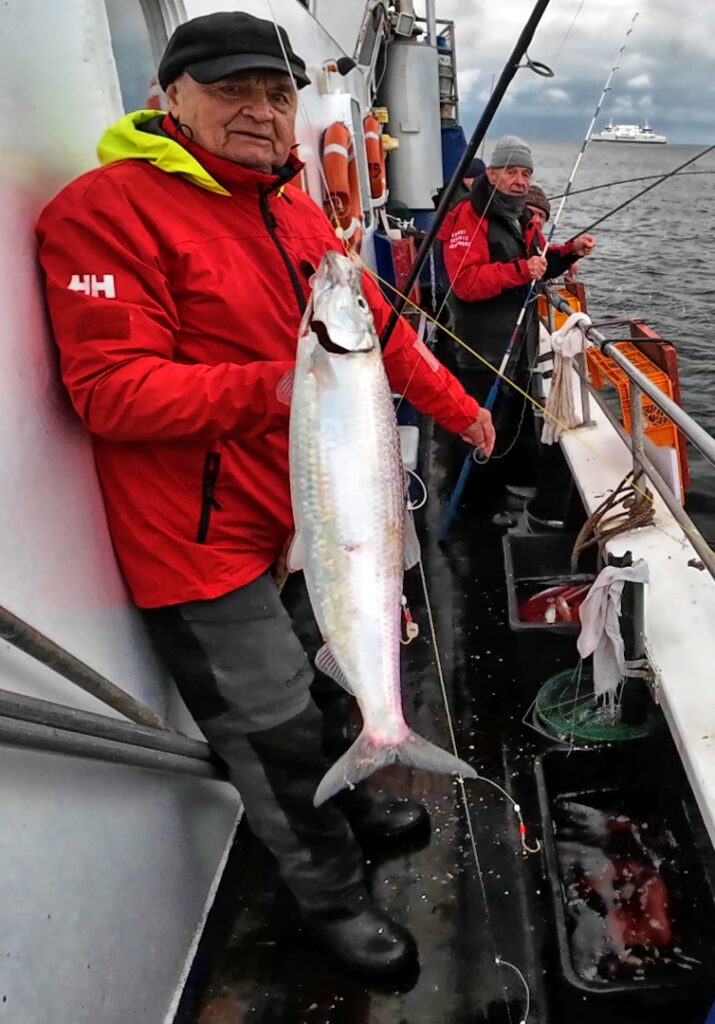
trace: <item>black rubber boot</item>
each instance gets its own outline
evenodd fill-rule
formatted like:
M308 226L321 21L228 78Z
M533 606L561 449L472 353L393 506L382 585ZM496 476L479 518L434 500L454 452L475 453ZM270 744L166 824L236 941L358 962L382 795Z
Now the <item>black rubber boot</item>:
M375 847L396 845L407 841L428 840L430 832L430 820L426 808L415 800L393 797L387 794L374 794L362 782L354 790L342 793L335 797L335 802L346 816L357 838L363 846Z
M418 952L416 942L408 930L390 918L384 910L365 897L356 907L318 915L304 915L304 921L307 929L320 943L333 960L349 970L364 975L379 977L400 974L414 969L418 964Z

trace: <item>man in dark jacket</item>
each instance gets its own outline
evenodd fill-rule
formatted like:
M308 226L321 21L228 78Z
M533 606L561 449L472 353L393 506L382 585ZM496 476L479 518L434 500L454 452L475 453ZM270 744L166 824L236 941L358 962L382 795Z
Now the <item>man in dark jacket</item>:
M564 245L550 247L545 257L541 255L546 243L535 219L526 208L526 197L533 174L533 160L529 146L518 137L508 136L496 143L486 173L475 180L470 196L456 205L446 218L438 236L443 242L444 262L451 284L450 306L455 333L494 367L499 367L532 281L557 277L580 257L589 254L596 244L592 235L584 235ZM503 381L493 413L498 437L495 456L510 455L502 468L507 483L530 483L530 468L533 461L533 430L526 429L526 398ZM538 348L538 323L533 302L527 311L505 374L524 390L528 390L531 364ZM494 371L457 345L456 358L461 381L483 403L494 381Z
M189 709L239 788L251 828L273 853L313 932L347 965L374 973L395 972L416 959L414 940L369 899L358 841L387 841L429 824L420 804L370 796L364 786L319 808L312 807L315 790L327 767L323 743L333 757L349 740L344 704L326 684L312 693L313 671L307 655L320 643L302 582L294 576L281 599L270 574L292 530L288 466L288 412L275 387L295 362L298 332L313 272L326 250L341 248L329 221L311 198L289 184L303 166L293 155L298 88L309 83L304 63L272 23L236 12L202 16L179 27L169 42L158 72L171 113L130 113L104 135L99 149L102 166L71 183L45 208L38 225L40 253L64 381L76 410L93 436L95 456L114 545L129 589ZM401 320L383 356L391 387L470 442L491 450L491 420ZM367 274L362 285L379 333L391 310Z

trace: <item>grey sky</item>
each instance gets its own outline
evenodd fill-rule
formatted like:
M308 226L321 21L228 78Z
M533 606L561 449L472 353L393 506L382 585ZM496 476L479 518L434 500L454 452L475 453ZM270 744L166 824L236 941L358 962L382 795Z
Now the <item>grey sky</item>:
M646 118L656 131L664 131L673 143L715 143L715 8L706 0L637 0L625 5L622 0L586 0L567 39L563 41L582 0L551 0L530 48L531 57L553 66L556 78L547 80L519 70L495 119L489 136L515 132L528 138L579 139L585 134L597 101L635 11L640 12L603 107L596 131L612 116L614 121L643 123ZM493 74L498 77L536 1L530 0L437 0L438 17L455 19L457 31L461 119L467 133L472 130L489 92Z

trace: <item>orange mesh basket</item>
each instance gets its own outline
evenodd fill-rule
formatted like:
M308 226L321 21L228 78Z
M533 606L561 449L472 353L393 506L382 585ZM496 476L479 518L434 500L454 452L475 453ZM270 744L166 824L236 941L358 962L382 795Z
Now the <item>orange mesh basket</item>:
M588 348L587 357L592 384L599 388L607 384L613 385L618 393L624 427L631 433L630 383L625 371L598 349ZM669 446L678 450L678 441L677 430L671 421L648 395L641 393L644 428L645 435L658 446ZM629 342L617 343L618 349L657 387L672 399L673 395L673 387L670 378L649 359L633 344Z
M573 312L580 312L584 311L582 305L577 296L565 288L559 288L555 291L567 301ZM549 304L545 295L539 294L537 301L537 312L539 316L544 322L548 323ZM561 328L568 318L566 314L553 308L554 325L554 329L557 330Z

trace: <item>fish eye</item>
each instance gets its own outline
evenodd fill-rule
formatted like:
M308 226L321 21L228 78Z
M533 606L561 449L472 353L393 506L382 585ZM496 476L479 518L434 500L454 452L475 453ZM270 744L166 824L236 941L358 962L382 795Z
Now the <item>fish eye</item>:
M358 296L356 300L359 308L365 312L367 312L369 308L367 303L363 296Z

